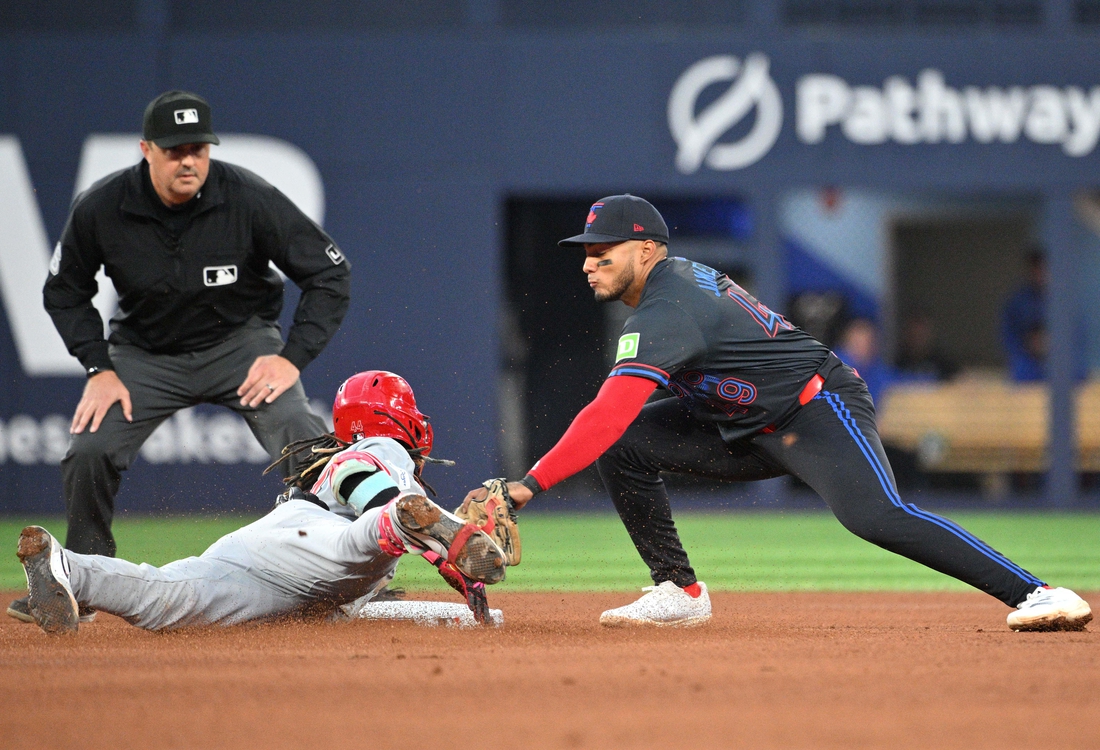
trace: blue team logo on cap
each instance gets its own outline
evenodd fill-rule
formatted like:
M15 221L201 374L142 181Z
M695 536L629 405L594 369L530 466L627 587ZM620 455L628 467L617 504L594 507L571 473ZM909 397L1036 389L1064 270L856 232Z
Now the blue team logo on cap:
M587 232L590 228L593 222L596 220L598 211L605 205L602 202L598 202L593 204L586 219L585 231Z

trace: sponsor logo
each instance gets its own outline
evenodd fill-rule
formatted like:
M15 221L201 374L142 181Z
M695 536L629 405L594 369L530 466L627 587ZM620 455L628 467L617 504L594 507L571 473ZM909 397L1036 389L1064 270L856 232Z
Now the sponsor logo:
M673 86L668 103L668 122L673 137L677 144L676 168L684 174L694 173L704 164L714 170L735 170L751 165L764 156L776 141L782 127L783 111L781 96L769 73L769 59L760 52L748 55L743 63L736 57L724 55L710 57L696 63L683 73ZM729 82L727 90L701 111L696 113L697 101L703 91L714 84ZM732 143L717 142L754 110L756 116L752 125L744 136Z
M329 244L325 251L326 254L334 264L338 265L344 261L345 257L339 249L332 244Z
M196 108L174 110L174 120L177 125L194 124L199 123L199 116Z
M140 457L152 464L216 463L221 464L262 464L270 461L270 457L256 439L243 418L229 411L192 407L178 412L160 425L140 448ZM66 454L70 440L69 427L71 416L52 414L37 418L26 414L15 414L0 420L0 466L7 464L24 466L45 465L56 466ZM310 409L316 414L327 417L330 407L319 401L310 401Z
M633 231L636 232L641 232L645 230L645 228L644 227L640 225L635 223L633 226Z
M225 266L203 267L204 284L207 286L222 286L235 283L237 279L237 265L229 265Z
M901 75L888 76L880 85L853 84L834 74L813 73L800 76L795 83L795 135L802 144L818 145L830 137L841 137L860 146L936 144L959 144L969 140L981 144L1012 144L1023 141L1060 147L1067 156L1078 158L1092 153L1100 140L1100 87L1038 85L1001 87L949 84L943 72L931 67L921 70L912 81ZM763 158L776 142L782 127L783 111L781 95L769 74L769 59L761 53L748 54L743 63L736 57L722 55L705 58L689 67L674 84L668 100L668 124L677 148L675 167L684 174L692 174L704 166L717 171L742 169ZM729 82L727 90L697 112L698 101L705 88ZM729 143L729 135L740 123L744 135ZM751 126L742 125L755 110Z
M50 414L40 419L24 414L16 414L5 420L0 419L0 465L10 462L19 465L32 465L39 464L58 465L65 454L70 440L69 429L71 418L58 414Z
M1023 138L1039 144L1061 145L1063 152L1072 157L1085 156L1095 148L1100 131L1100 85L1089 92L1074 86L1059 88L1047 85L1007 88L966 86L960 89L948 85L942 72L929 67L918 74L915 85L899 75L887 78L881 87L854 86L835 75L813 74L798 80L796 133L803 143L820 144L834 125L844 138L861 145L879 145L890 141L904 145L945 143L956 144L972 139L979 143L1014 143Z
M51 275L56 276L60 269L61 258L62 254L62 246L60 241L58 241L55 246L49 265L49 271Z
M219 411L212 413L199 411L190 408L179 412L159 426L142 446L140 453L143 459L153 464L217 463L221 464L262 463L270 460L266 452L251 433L246 422L236 414Z
M638 352L640 333L635 333L625 334L620 337L618 344L615 361L617 363L622 360L636 357Z

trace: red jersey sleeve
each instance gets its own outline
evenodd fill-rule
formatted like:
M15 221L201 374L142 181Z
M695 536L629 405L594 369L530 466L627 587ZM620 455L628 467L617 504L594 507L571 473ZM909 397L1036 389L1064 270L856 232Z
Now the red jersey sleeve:
M647 378L628 375L618 375L607 378L594 400L580 411L557 444L535 464L529 473L544 491L590 465L619 439L638 415L647 399L657 386L657 382Z

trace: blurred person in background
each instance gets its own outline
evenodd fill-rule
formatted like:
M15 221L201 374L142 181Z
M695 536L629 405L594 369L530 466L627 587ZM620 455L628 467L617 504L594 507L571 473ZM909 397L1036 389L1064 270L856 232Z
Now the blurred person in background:
M896 370L881 358L877 328L873 322L866 318L856 318L849 322L842 332L837 346L834 351L841 360L855 370L865 383L875 401L880 400L886 391L898 378Z
M1033 245L1026 254L1024 278L1018 287L1008 297L1002 309L1001 334L1008 362L1009 374L1013 381L1023 383L1043 381L1047 378L1046 365L1049 348L1049 336L1047 322L1046 298L1048 287L1048 272L1045 253L1041 246ZM1073 328L1074 378L1080 382L1088 377L1084 324L1080 317L1076 315Z
M901 378L911 381L942 381L950 379L959 372L959 365L939 349L934 323L926 312L920 311L906 317L901 333L897 363L898 374Z
M1007 299L1002 309L1001 334L1007 357L1010 377L1017 382L1031 382L1044 380L1047 349L1047 338L1045 320L1045 296L1047 284L1047 271L1044 251L1039 246L1033 246L1026 255L1025 278Z

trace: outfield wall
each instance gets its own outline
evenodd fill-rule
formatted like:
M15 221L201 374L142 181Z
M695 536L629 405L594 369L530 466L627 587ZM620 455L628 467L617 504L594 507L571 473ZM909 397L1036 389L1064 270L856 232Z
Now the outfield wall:
M0 471L6 491L0 510L61 509L57 458L63 450L64 428L83 386L82 376L67 369L48 319L32 302L76 186L131 160L124 141L134 138L145 103L167 87L189 88L210 99L217 132L268 143L251 157L255 168L308 204L354 264L353 301L342 330L302 377L312 398L327 403L339 382L355 370L384 367L406 375L436 427L438 454L458 460L456 469L434 471L433 484L454 494L499 471L496 383L504 201L511 196L566 195L596 198L611 193L741 196L756 210L757 289L764 300L786 298L786 271L775 210L781 195L793 188L836 185L888 190L1034 194L1046 200L1041 232L1052 252L1055 425L1068 426L1069 336L1061 320L1072 305L1068 287L1082 239L1071 213L1072 190L1095 184L1100 123L1100 49L1094 36L1042 27L1010 34L795 35L773 27L720 30L529 30L460 23L430 30L278 31L173 28L154 12L134 31L0 33L0 179L4 235L0 248ZM120 507L134 509L255 508L266 504L274 483L258 484L255 448L216 411L183 417L198 448L162 452L160 462L142 459L125 481ZM124 137L115 152L102 144Z

